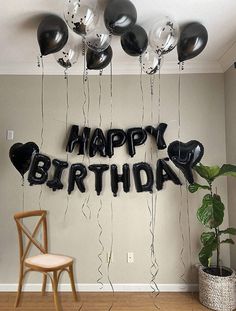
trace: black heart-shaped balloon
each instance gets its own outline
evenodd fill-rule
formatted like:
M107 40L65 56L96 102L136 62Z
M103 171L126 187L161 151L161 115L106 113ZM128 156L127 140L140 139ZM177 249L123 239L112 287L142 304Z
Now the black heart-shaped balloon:
M193 175L192 173L192 169L196 164L200 162L203 156L204 152L204 147L199 141L193 140L190 141L186 143L183 143L179 141L175 141L170 144L167 151L170 159L175 165L177 167L182 171L185 177L188 181L190 184L194 183Z
M33 142L29 142L25 144L20 143L16 143L10 148L9 152L9 156L11 160L11 161L15 167L23 177L24 175L29 169L33 153L38 152L39 152L39 147Z

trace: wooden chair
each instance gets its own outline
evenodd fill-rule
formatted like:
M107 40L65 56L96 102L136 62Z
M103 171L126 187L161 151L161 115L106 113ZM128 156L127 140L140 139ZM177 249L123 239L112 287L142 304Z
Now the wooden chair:
M23 282L26 274L31 271L35 271L43 273L42 294L44 295L46 290L47 276L51 279L52 287L53 289L55 306L57 311L60 311L61 309L58 298L58 284L60 276L63 271L67 271L69 275L72 289L73 296L75 301L77 301L77 295L75 287L73 272L73 259L69 257L65 256L49 254L48 251L47 226L47 221L46 219L47 211L43 210L38 210L34 211L30 211L15 214L14 216L17 226L19 238L20 264L20 271L19 280L18 291L15 304L15 308L19 305L21 294ZM30 217L36 217L36 216L40 217L32 233L30 232L28 228L24 225L22 219ZM32 257L27 256L30 250L33 245L42 253ZM37 241L35 237L41 227L43 232L43 245ZM25 235L28 239L28 243L24 246L24 239Z

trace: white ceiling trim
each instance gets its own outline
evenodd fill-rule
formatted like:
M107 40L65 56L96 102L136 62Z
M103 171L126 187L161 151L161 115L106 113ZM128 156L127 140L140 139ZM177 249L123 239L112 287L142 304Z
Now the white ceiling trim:
M36 60L35 63L20 63L0 64L0 75L41 75L42 71L37 65ZM197 62L189 61L184 63L184 69L182 72L183 74L206 73L223 73L224 71L220 63L215 61L201 61ZM136 75L140 74L140 69L138 59L134 61L130 62L123 62L118 65L113 61L113 75ZM55 62L44 62L44 71L45 75L60 75L64 74L63 68L59 66L55 66ZM178 62L168 61L164 63L164 64L161 70L161 74L179 74L179 67L177 63ZM76 65L68 71L68 74L73 75L83 75L83 65ZM108 66L104 71L104 75L110 75L110 67ZM89 75L97 75L98 71L91 70L93 71L89 71Z
M236 60L236 41L227 52L219 59L219 63L221 64L223 71L224 72L228 70L234 63Z

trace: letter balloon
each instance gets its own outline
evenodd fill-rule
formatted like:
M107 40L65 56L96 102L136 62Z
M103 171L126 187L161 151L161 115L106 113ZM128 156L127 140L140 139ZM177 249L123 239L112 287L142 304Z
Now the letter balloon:
M81 155L87 154L86 153L86 151L88 147L88 143L91 129L87 127L84 128L80 136L78 133L79 133L79 126L75 125L72 125L69 137L67 144L66 151L70 153L72 153L76 145L77 145L79 146L79 150L78 154Z
M134 156L136 152L135 147L144 144L147 138L147 134L146 131L141 128L129 128L127 132L127 138L129 155L132 157Z
M151 167L148 163L140 162L142 163L137 163L133 165L133 172L136 190L138 192L148 192L152 193L152 189L154 181L154 179L153 172ZM145 173L146 177L147 180L145 184L143 184L141 176L141 172L143 171Z
M77 164L72 164L70 169L68 183L68 194L72 194L70 193L74 190L75 182L80 192L84 193L85 191L84 179L87 175L87 171L85 166L84 165L80 163L75 163Z
M37 153L34 157L31 164L30 170L28 175L28 179L30 186L35 185L40 185L45 183L48 177L48 171L51 165L51 161L49 157L45 155Z
M103 185L102 180L103 173L109 169L109 166L105 164L93 164L95 165L90 165L89 168L90 171L94 172L95 176L95 189L97 193L98 197L101 193Z
M114 154L114 148L117 147L121 147L126 141L126 134L123 130L119 129L109 129L107 133L107 154L109 157L110 159Z
M116 165L111 165L111 187L114 197L118 196L117 195L118 189L118 183L123 183L123 189L125 193L129 192L130 188L130 171L129 166L128 164L124 164L122 170L122 174L118 174L118 170Z
M64 161L61 161L57 159L54 159L52 162L52 163L55 167L54 175L52 179L52 180L47 181L47 186L50 188L54 191L63 189L63 185L61 181L62 174L63 170L67 168L68 167L68 163Z
M169 180L173 181L174 184L178 185L182 185L182 184L178 177L168 164L166 163L166 159L161 159L157 161L156 172L156 187L159 192L161 189L162 191L164 182L168 181Z

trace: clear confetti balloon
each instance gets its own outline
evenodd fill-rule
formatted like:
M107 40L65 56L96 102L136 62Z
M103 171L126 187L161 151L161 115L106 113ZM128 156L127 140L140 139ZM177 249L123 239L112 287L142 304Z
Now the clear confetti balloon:
M68 69L72 67L78 60L80 52L80 46L77 40L72 39L74 38L69 38L68 42L67 43L62 50L54 54L54 56L56 60L63 68Z
M150 29L149 38L149 43L152 48L159 56L168 53L175 48L178 42L179 34L179 27L177 23L169 18L170 17L165 17L165 18L158 21L154 23L151 30Z
M98 52L101 52L108 48L111 42L111 35L108 30L104 27L99 27L90 32L86 35L86 45L91 49Z
M147 49L143 55L142 58L142 68L143 72L149 75L152 75L159 71L163 63L163 57L158 57L156 53L152 50L151 49Z
M96 1L76 0L67 0L66 3L64 11L64 17L68 25L75 33L84 37L85 35L95 28L99 18L98 11L96 5Z

